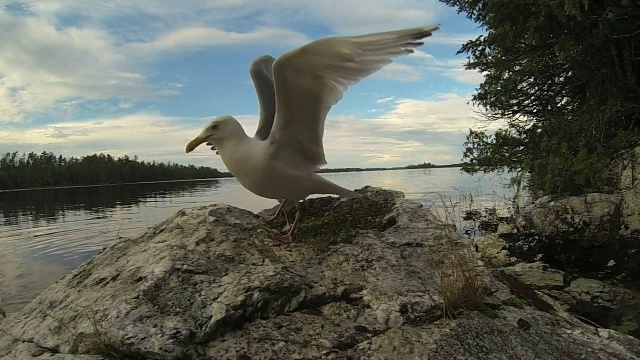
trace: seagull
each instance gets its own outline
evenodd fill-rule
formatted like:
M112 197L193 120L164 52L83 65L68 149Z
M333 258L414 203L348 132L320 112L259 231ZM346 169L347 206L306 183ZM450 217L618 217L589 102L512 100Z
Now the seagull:
M216 151L229 171L246 189L259 196L278 200L280 205L275 214L265 219L269 221L276 217L287 201L294 202L296 209L295 219L284 234L278 234L281 241L291 241L291 235L301 216L300 201L313 194L331 194L343 197L355 197L361 195L342 187L320 176L316 173L326 162L323 146L324 122L329 111L343 96L348 87L376 72L399 56L413 53L415 48L423 44L421 40L431 35L439 26L427 26L414 28L355 36L333 37L316 40L284 54L276 60L267 54L254 60L249 68L260 105L260 115L257 129L254 137L249 137L236 119L229 115L225 115L213 118L196 137L186 145L186 154L204 143Z

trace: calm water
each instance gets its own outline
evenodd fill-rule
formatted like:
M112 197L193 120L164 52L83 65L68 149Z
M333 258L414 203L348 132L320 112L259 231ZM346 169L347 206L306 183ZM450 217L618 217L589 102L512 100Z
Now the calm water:
M0 292L6 312L17 311L47 287L120 237L134 237L183 208L216 203L226 203L256 212L277 205L276 201L258 197L245 190L234 178L217 180L178 182L160 182L122 185L81 187L5 192L0 193ZM448 205L454 204L455 213L469 207L479 208L505 205L512 196L511 190L502 186L508 181L508 176L489 175L470 177L456 168L447 169L409 170L322 174L327 178L352 190L368 185L403 191L407 198L416 200L436 209L441 209L443 195Z

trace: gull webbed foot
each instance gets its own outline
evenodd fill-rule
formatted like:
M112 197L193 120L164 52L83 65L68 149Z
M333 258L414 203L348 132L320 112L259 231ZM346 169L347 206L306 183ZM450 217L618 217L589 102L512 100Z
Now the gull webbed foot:
M282 231L274 230L274 238L280 242L287 243L292 241L292 235L296 225L300 218L302 213L301 208L299 201L294 202L296 209L296 213L294 221L292 224L290 224L287 215L285 211L285 216L287 223ZM286 233L282 233L286 231Z
M261 216L267 223L271 223L276 219L283 208L286 202L286 199L281 201L280 205L276 211L274 215L269 216L262 214L261 215ZM285 213L285 218L286 216L286 210ZM288 223L288 218L287 220L287 225Z

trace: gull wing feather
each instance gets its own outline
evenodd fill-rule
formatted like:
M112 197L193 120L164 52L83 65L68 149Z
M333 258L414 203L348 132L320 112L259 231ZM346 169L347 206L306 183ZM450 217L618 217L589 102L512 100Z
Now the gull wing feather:
M334 104L340 100L347 88L392 62L393 58L402 55L412 53L416 47L424 44L418 40L430 36L439 26L429 26L402 30L347 37L327 38L315 41L282 55L273 65L276 99L276 112L274 125L268 140L272 144L276 159L284 163L293 163L293 167L312 169L317 169L326 163L322 140L326 115Z
M253 81L260 106L260 115L258 124L254 138L261 140L266 140L271 132L275 117L276 107L275 91L273 77L273 65L276 59L266 54L255 59L250 66L249 72Z
M269 55L264 55L255 59L250 65L249 72L253 82L259 102L260 108L260 114L258 124L254 138L263 141L267 139L272 129L275 117L275 109L276 105L275 96L275 91L273 77L273 64L276 59ZM216 147L207 141L206 145L211 146L211 150L218 152Z

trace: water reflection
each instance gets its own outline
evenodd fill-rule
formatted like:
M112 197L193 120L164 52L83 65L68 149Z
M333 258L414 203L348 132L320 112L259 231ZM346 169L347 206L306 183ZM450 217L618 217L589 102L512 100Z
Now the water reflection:
M51 284L94 255L104 247L121 236L136 236L149 227L165 218L175 211L171 199L192 197L196 194L216 192L220 185L218 179L207 181L147 183L120 185L58 188L26 191L0 192L0 289L7 312L18 309ZM165 207L161 214L152 210L158 206ZM176 207L186 207L180 204Z
M0 192L0 210L2 214L2 225L13 225L27 221L44 221L49 223L58 221L65 216L65 212L83 210L93 214L98 218L109 208L136 205L143 201L150 201L175 196L185 192L190 192L219 187L219 180L211 180L207 181L181 182L138 183L134 184L41 189L26 191L10 191Z

